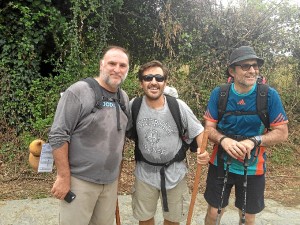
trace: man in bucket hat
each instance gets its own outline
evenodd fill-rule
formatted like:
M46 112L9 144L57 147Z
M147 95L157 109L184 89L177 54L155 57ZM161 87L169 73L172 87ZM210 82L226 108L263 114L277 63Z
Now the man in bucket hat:
M230 56L230 60L227 72L233 78L233 82L229 86L227 93L228 97L225 112L221 118L217 111L220 107L219 99L222 92L220 86L215 88L211 94L204 117L206 121L205 127L209 132L209 139L215 143L211 157L207 179L207 183L204 196L208 204L207 213L205 219L205 225L212 225L219 224L220 220L225 208L228 204L231 188L235 185L235 205L239 210L240 219L240 224L255 225L255 214L262 211L264 207L265 172L266 167L265 164L266 156L265 147L279 143L286 140L288 136L287 117L276 89L266 86L269 121L270 130L266 133L266 127L257 112L256 97L259 92L257 80L260 68L263 64L264 60L258 57L252 47L246 46L241 46L233 51Z

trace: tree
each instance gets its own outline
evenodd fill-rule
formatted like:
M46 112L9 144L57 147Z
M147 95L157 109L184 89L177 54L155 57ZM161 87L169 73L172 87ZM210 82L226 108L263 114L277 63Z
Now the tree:
M60 92L70 84L86 74L95 74L98 70L99 51L107 44L108 27L112 24L109 19L112 13L121 7L122 1L118 0L114 1L106 0L101 1L95 0L83 0L55 1L47 0L43 1L35 0L17 0L15 1L1 1L0 28L0 71L1 85L0 98L3 108L0 112L1 117L7 125L17 127L19 131L30 129L39 120L47 119L46 122L49 126L49 117L53 116L53 109L57 101ZM56 93L55 98L48 98L50 91ZM46 112L48 108L52 110Z

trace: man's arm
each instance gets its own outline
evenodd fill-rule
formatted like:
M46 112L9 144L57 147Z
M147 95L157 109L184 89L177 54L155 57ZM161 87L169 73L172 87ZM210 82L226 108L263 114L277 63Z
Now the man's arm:
M203 137L203 132L199 134L196 138L197 146L198 146L197 151L197 163L200 164L204 165L208 163L210 159L209 153L205 150L202 154L200 151L200 147L202 143Z
M217 123L215 122L210 121L206 120L205 127L206 131L207 129L209 133L209 139L215 143L217 144L221 144L222 147L231 157L236 159L241 158L243 159L247 153L253 149L253 147L243 145L242 143L228 137L227 137L221 133L216 129ZM249 140L249 142L253 142L251 141Z
M269 146L277 144L287 140L288 136L288 128L287 124L283 124L276 126L272 127L272 130L262 135L260 135L261 137L261 142L260 146ZM245 146L249 146L252 150L255 146L255 143L252 141L248 139L241 141ZM250 155L250 151L251 151L250 149L249 153Z
M66 141L60 148L53 150L53 155L57 171L57 177L55 182L51 190L51 193L57 198L63 200L65 196L68 192L70 189L70 182L71 184L70 177L70 169L68 157L68 149L69 145Z
M215 122L207 121L206 122L206 128L209 132L209 139L215 143L220 144L221 144L224 150L232 157L236 159L239 158L244 158L247 153L249 158L250 156L251 151L255 146L254 142L248 139L238 142L224 135L217 131ZM274 126L271 131L265 134L261 135L262 139L262 143L259 145L263 146L267 146L274 145L283 141L287 140L288 136L288 128L287 124L281 124L283 125Z
M217 144L219 144L220 140L224 135L217 131L216 127L217 125L217 123L206 120L205 123L205 129L208 131L209 135L209 139L213 142Z
M262 135L262 141L261 146L269 146L277 144L287 140L288 136L288 128L287 124L281 124L283 125L274 126L273 125L272 130Z

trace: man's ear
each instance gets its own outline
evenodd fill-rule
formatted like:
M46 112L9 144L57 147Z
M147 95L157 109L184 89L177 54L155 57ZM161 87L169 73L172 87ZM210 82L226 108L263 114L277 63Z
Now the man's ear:
M233 77L235 77L235 69L231 67L229 67L228 70L228 74Z

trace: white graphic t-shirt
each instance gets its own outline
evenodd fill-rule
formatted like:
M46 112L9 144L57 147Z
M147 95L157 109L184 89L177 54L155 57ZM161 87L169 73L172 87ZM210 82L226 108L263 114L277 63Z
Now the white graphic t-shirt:
M145 159L151 162L158 163L164 163L172 160L181 147L182 143L176 124L169 109L166 99L164 107L158 110L148 107L148 106L143 98L142 104L137 119L136 128L139 139L139 147ZM195 137L201 133L204 129L200 122L196 117L188 106L181 100L177 99L179 106L183 126L187 131L185 135L188 139L187 141L191 141ZM135 171L135 176L142 181L159 189L161 183L160 172L161 166L153 166L138 160ZM165 171L166 177L166 189L170 189L176 186L184 177L187 171L187 169L184 161L176 162L170 165Z

